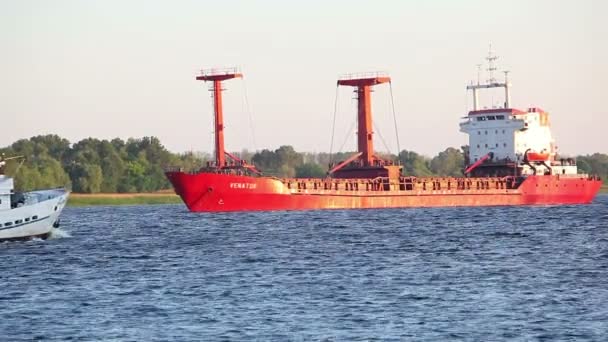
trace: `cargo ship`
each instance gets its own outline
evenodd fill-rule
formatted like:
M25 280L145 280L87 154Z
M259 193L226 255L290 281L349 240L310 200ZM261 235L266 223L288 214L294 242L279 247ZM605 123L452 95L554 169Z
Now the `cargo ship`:
M372 87L391 82L390 76L383 73L372 73L348 75L338 79L337 85L354 88L358 104L357 153L330 168L325 178L279 178L265 175L253 165L225 151L222 97L222 81L243 77L237 69L201 70L196 79L212 83L215 124L215 161L194 172L179 170L167 170L166 175L177 193L190 211L199 212L340 209L428 207L585 204L591 202L601 187L601 180L596 176L578 173L575 159L559 157L551 135L549 114L540 108L516 109L510 105L510 85L507 72L503 83L491 78L485 83L470 84L467 88L473 94L473 107L460 124L460 130L469 135L469 150L465 157L463 177L416 177L402 174L403 166L395 161L383 159L374 153L371 97ZM479 91L495 88L504 88L505 102L498 108L479 108Z

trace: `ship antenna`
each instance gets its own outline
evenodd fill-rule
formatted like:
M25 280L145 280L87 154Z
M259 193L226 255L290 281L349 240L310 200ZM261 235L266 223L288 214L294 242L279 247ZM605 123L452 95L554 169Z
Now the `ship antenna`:
M336 119L337 112L338 106L338 95L339 85L336 85L336 89L334 105L334 110L332 127L332 131L330 147L329 158L329 162L332 163L333 161L333 148L335 131Z
M250 130L254 149L257 151L256 137L254 127L253 120L253 116L250 103L249 104L247 88L246 86L244 77L242 77L242 83L244 98L244 100L246 108L248 114Z
M480 77L482 64L477 64L477 85L480 85Z
M509 87L510 89L510 84L508 78L509 71L507 70L503 71L503 72L505 75L504 85L505 91L505 101L504 108L510 108L510 103L511 101L510 96L510 92Z
M488 83L491 84L496 83L493 72L497 70L496 65L495 67L494 63L498 58L499 57L493 54L491 44L489 46L489 50L488 57L487 55L486 59L488 62L488 67L487 71L489 72L489 76Z
M397 147L397 156L399 156L400 151L401 153L400 146L399 137L397 123L395 108L393 92L392 87L392 83L393 82L389 81L390 94L391 98L391 106L392 108L394 125L396 137Z

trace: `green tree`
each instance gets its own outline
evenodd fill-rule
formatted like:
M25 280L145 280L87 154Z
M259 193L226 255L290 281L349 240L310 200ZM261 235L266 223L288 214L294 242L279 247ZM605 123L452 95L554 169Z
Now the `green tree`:
M464 158L463 154L460 150L450 147L445 150L446 151L441 152L435 157L431 160L430 167L431 171L436 175L441 176L448 176L457 177L463 175Z
M83 163L100 165L100 157L98 151L101 141L97 139L93 138L86 138L73 145L72 149L66 159L67 164L74 161Z
M170 162L170 166L175 168L179 168L185 171L191 172L192 171L198 171L201 167L205 165L207 161L211 160L211 156L209 154L189 152L180 154L174 155L173 154Z
M321 178L326 176L326 170L318 164L314 163L305 163L300 165L295 168L295 176L299 178Z
M149 191L153 190L149 185L151 180L147 178L147 171L149 164L145 158L145 154L141 153L138 159L131 161L126 162L126 171L120 183L119 190L121 192L136 192Z
M601 177L604 183L604 184L608 184L608 155L600 153L594 153L593 155L577 156L577 164L579 171L584 173L597 175Z
M593 174L593 170L591 166L588 162L586 157L579 156L577 159L577 168L579 173Z
M263 149L263 150L254 154L252 158L252 161L258 168L266 173L270 173L275 172L278 168L278 159L275 154L275 153L267 149Z
M22 164L20 168L11 172L7 172L7 174L14 176L15 188L18 191L29 191L37 189L42 182L42 178L38 169L34 166Z
M21 155L27 158L29 158L35 155L34 151L35 147L34 143L28 139L20 139L11 145L9 153L6 155L10 155L14 154L17 155Z
M57 135L51 134L47 135L42 135L33 137L29 139L34 145L43 146L47 152L48 155L58 161L62 162L64 157L70 150L70 142L66 139L62 138Z
M70 178L72 179L72 183L73 191L83 193L95 193L100 192L102 180L103 180L103 174L100 166L93 164L82 164L74 164L71 169Z
M399 159L404 168L402 172L406 175L419 177L432 176L433 174L429 167L430 163L429 159L415 152L411 151L404 150L399 153Z
M40 175L40 179L39 183L34 186L37 188L44 188L61 187L65 187L70 185L70 181L69 177L63 168L59 160L53 158L49 156L44 156L37 160L36 167Z
M265 173L285 177L294 177L296 173L295 168L303 163L303 155L295 151L292 146L284 145L273 151L265 149L253 155L252 160L257 167Z
M292 146L285 145L280 147L274 152L278 158L279 165L281 166L281 175L288 177L295 177L295 168L303 163L303 156L295 151Z
M119 184L125 171L125 163L118 152L115 150L113 145L105 141L101 145L102 150L101 155L100 165L104 176L102 182L100 189L103 192L109 192L109 193L118 191Z

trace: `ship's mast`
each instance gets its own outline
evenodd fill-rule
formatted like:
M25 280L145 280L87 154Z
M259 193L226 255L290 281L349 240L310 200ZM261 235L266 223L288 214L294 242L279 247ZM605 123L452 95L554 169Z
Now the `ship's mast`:
M489 77L487 81L489 83L487 84L492 84L496 83L496 79L494 77L494 73L497 69L494 63L499 57L500 56L496 56L493 52L490 43L488 55L486 59L488 62L488 67L487 69Z
M358 105L358 151L360 154L359 160L362 161L364 166L374 166L374 158L373 139L371 101L371 91L373 86L379 84L386 83L391 81L390 77L384 73L373 72L375 73L351 74L340 77L337 83L340 86L349 86L356 87L355 91L357 95Z
M226 160L224 142L224 124L223 120L222 87L222 81L223 81L235 78L242 78L242 75L237 68L228 68L224 69L213 69L201 70L201 74L195 80L210 81L214 82L210 90L213 92L214 106L215 132L215 156L216 166L219 168L226 166Z
M489 76L486 84L480 83L479 69L480 69L478 64L478 75L477 84L473 84L467 86L467 90L472 90L473 96L473 111L479 110L479 95L478 93L479 89L504 88L505 90L505 95L504 108L510 108L510 93L509 89L511 85L508 80L508 71L505 71L505 79L504 83L498 82L494 77L494 73L497 69L494 63L499 58L493 52L490 44L490 49L488 55L486 59L488 62L488 67L487 69Z

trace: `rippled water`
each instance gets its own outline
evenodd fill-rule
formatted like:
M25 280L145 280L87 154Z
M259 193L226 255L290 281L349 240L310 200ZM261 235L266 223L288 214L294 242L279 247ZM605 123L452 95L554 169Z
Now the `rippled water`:
M608 341L608 195L600 195L592 205L552 207L509 207L198 214L188 213L183 205L67 208L62 217L63 228L52 240L0 244L0 340L159 341L171 340L321 341L570 340Z

